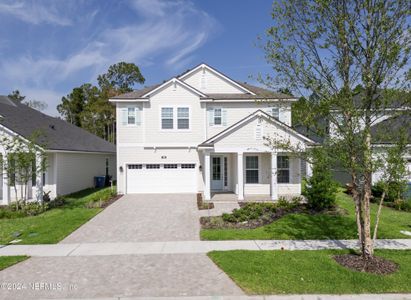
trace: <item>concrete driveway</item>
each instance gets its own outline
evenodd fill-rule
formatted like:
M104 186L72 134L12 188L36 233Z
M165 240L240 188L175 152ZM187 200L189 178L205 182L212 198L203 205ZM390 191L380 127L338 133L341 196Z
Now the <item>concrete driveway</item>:
M196 204L196 194L135 194L124 196L66 238L61 243L85 243L114 242L134 242L199 240L199 216Z

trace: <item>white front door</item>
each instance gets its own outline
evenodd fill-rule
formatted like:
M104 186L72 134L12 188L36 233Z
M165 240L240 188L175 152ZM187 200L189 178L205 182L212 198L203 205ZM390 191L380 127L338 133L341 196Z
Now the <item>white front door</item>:
M223 178L224 178L223 173L224 169L223 165L224 163L223 156L212 156L211 159L211 190L223 190L224 185Z

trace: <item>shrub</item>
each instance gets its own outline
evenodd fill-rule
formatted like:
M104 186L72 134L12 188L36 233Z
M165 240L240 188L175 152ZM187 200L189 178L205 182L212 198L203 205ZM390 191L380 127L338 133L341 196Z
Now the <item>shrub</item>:
M45 203L42 204L37 202L29 202L22 206L22 210L25 215L30 216L35 216L40 214L44 212L48 209L48 205Z
M276 209L276 205L273 203L246 203L244 206L238 209L234 209L231 214L225 213L222 216L223 220L227 222L237 223L244 222L257 219L264 215L264 214L275 213Z
M330 208L335 206L336 199L336 195L338 191L338 185L332 178L329 161L327 159L327 155L323 153L322 154L323 150L321 148L313 149L313 173L311 177L306 179L305 184L304 191L304 195L307 199L307 204L310 208L318 211Z

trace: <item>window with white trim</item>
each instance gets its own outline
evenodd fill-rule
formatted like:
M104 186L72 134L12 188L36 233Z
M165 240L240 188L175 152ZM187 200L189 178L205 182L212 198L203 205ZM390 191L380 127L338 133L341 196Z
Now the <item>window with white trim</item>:
M180 129L189 129L189 108L187 107L178 107L177 110L177 128Z
M259 165L258 156L246 156L246 183L249 184L259 183Z
M173 108L171 107L162 107L161 110L161 128L164 129L173 129L173 121L174 123L173 116Z
M215 108L214 111L214 125L222 125L222 109L220 108Z
M289 157L287 156L277 156L277 182L280 183L289 183L290 181L290 176Z
M271 110L271 116L279 120L279 108L277 107L272 107Z
M136 108L134 107L128 107L127 110L127 124L130 125L135 125L136 123Z

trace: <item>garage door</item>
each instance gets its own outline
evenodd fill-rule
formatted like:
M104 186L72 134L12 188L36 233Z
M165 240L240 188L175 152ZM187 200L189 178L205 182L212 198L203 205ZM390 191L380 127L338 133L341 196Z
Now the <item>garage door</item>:
M196 164L186 163L178 164L131 164L127 165L127 172L126 187L127 193L193 193L197 192L197 175L195 165Z

